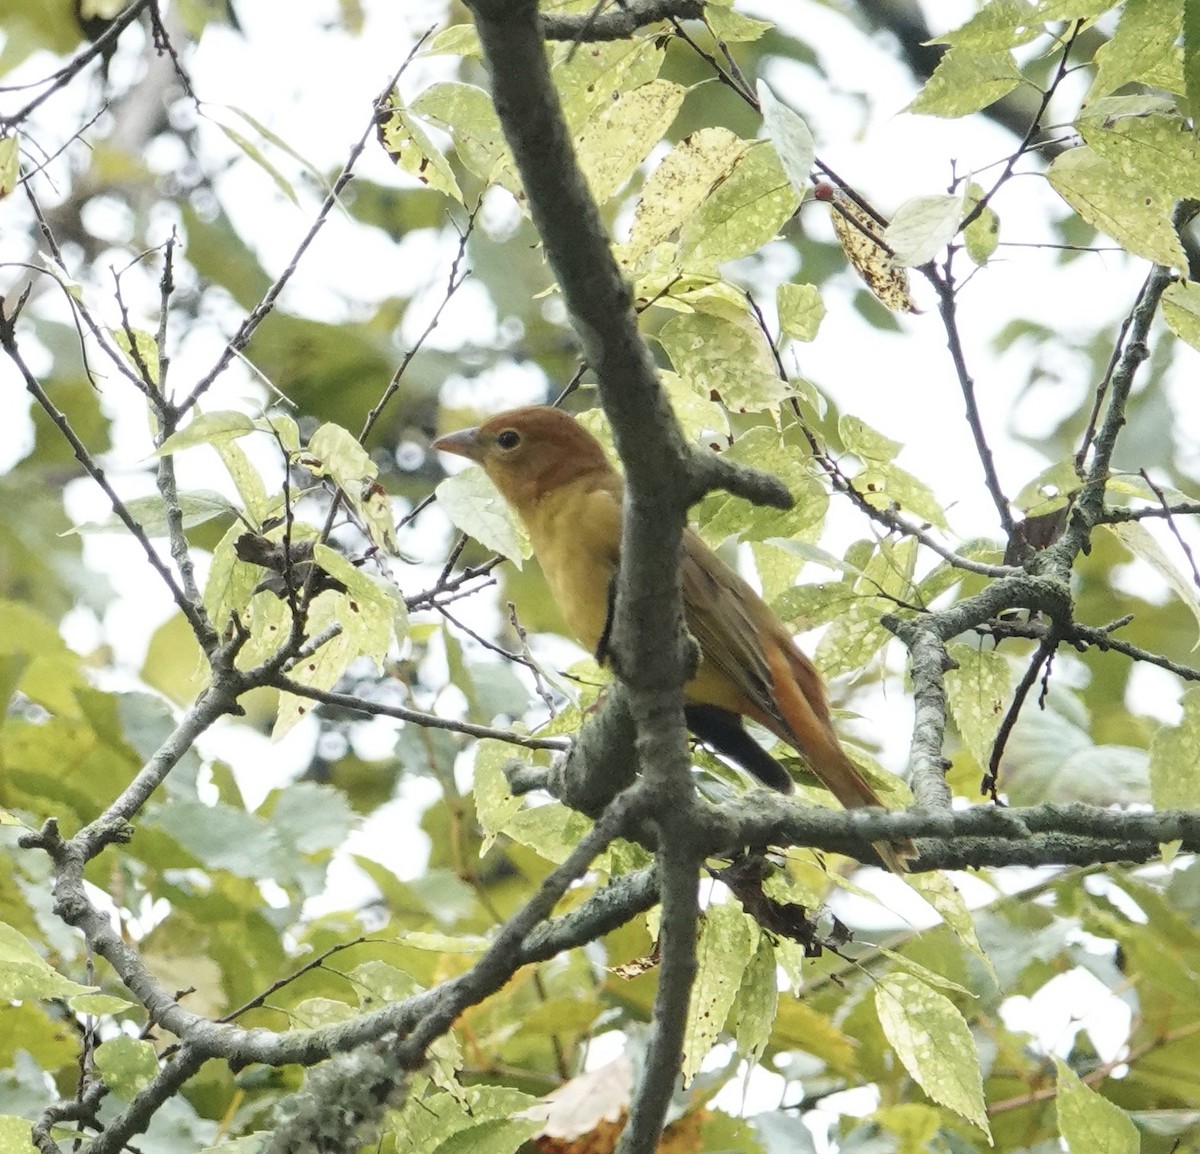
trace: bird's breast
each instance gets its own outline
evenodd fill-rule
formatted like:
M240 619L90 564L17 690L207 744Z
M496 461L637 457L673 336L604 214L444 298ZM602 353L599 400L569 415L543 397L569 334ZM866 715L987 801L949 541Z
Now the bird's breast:
M619 498L609 491L565 486L548 492L522 514L533 548L553 596L569 628L582 645L594 652L604 631L608 610L609 587L619 561L621 514Z

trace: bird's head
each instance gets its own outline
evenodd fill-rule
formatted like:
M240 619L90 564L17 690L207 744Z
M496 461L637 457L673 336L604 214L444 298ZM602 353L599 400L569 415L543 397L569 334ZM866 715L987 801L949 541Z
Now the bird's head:
M609 472L610 467L598 441L569 414L549 406L531 406L500 413L479 426L448 434L433 442L433 448L468 458L480 464L505 499L520 512L546 492L596 471Z

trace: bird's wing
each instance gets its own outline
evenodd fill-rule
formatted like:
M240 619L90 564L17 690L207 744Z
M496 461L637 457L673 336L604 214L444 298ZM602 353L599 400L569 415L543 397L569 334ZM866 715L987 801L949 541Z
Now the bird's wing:
M687 626L700 646L704 660L716 668L746 702L786 727L775 701L771 668L762 643L762 612L767 608L748 583L706 546L691 529L684 533L684 554L682 566L682 588Z

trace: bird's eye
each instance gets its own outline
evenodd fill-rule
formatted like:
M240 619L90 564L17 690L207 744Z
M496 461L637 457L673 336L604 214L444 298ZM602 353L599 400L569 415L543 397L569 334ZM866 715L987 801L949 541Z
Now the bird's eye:
M497 436L497 443L502 449L509 450L515 448L520 442L520 436L514 429L506 429Z

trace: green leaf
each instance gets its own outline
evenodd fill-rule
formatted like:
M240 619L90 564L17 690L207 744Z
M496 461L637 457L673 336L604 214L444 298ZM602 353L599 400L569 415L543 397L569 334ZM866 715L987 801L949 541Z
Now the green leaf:
M895 505L916 515L926 522L946 528L945 514L929 487L906 470L893 463L893 459L903 446L878 432L857 417L845 415L839 419L838 428L844 447L864 461L864 468L854 476L855 487L874 508L886 508Z
M727 43L738 43L751 42L759 39L766 33L773 30L775 26L770 23L752 18L729 8L723 8L710 3L704 10L704 19L714 37Z
M755 951L757 932L739 905L733 902L708 905L702 916L697 953L698 973L692 989L684 1038L683 1084L689 1085L721 1032L741 985L744 973Z
M964 214L964 199L962 195L928 195L910 199L899 206L884 232L884 239L898 262L905 266L916 267L931 261L956 234Z
M618 250L618 258L625 266L636 265L640 258L679 229L694 213L713 189L726 178L751 145L725 128L712 127L702 129L688 136L671 150L645 181L635 211L628 242Z
M944 55L920 93L907 107L906 111L950 118L965 116L993 104L1021 84L1023 78L1009 52L981 52L952 46Z
M378 474L378 468L356 438L347 429L332 423L325 423L314 432L306 448L298 457L298 463L317 476L330 476L344 491L351 492L360 487L364 481L373 480Z
M1183 49L1178 43L1182 29L1183 0L1126 0L1116 28L1109 40L1097 49L1094 59L1096 74L1086 99L1088 103L1126 85L1137 83L1182 95L1184 91Z
M984 950L977 933L975 920L962 895L948 874L939 871L908 874L905 879L937 912L956 938L982 962L998 989L1000 985L991 961Z
M1183 67L1185 91L1189 108L1194 111L1200 108L1200 0L1184 0L1182 21L1183 27Z
M756 88L766 132L796 193L802 197L807 186L815 155L815 147L810 130L801 116L777 99L767 84L759 79Z
M757 1059L763 1054L770 1039L775 1020L778 1001L777 968L774 948L765 936L760 935L756 949L745 969L736 999L735 1036L739 1054Z
M381 141L390 158L401 169L428 186L463 204L463 195L448 161L434 145L420 120L403 106L398 92L393 90L391 102L384 110L386 117L380 126Z
M104 1016L117 1014L134 1007L135 1003L122 998L107 994L97 993L87 993L73 996L67 999L69 1005L74 1012L96 1016Z
M235 411L223 410L197 414L186 427L166 438L153 455L159 458L202 444L214 444L219 441L241 437L255 431L255 422L246 414Z
M1179 725L1174 727L1165 726L1157 731L1150 745L1150 777L1151 799L1156 809L1180 808L1193 809L1200 808L1200 688L1192 688L1184 694L1181 701L1183 715Z
M1086 142L1096 154L1107 160L1120 175L1137 186L1147 186L1164 190L1177 197L1193 197L1200 193L1200 146L1188 125L1172 104L1161 110L1163 101L1145 97L1110 97L1099 100L1077 119L1077 123Z
M697 271L715 271L719 264L753 253L775 236L796 209L800 200L786 174L772 145L764 141L750 146L725 180L720 182L684 224L680 241L680 255L686 268Z
M457 154L465 167L484 182L499 184L515 194L520 188L520 183L497 116L488 94L482 88L457 82L446 82L432 85L412 102L410 111L451 133Z
M1200 286L1190 280L1170 284L1161 297L1163 317L1169 329L1178 337L1194 348L1200 349Z
M1132 253L1168 267L1187 268L1186 256L1171 221L1174 198L1164 189L1129 176L1087 146L1066 151L1053 160L1046 177L1062 198L1089 224L1115 239Z
M95 988L79 984L61 975L46 962L27 938L8 924L0 922L0 999L11 1000L56 998L96 992Z
M1026 0L991 0L963 25L930 41L978 51L996 51L1028 43L1042 34L1044 18L1037 8Z
M299 199L293 185L256 145L237 130L210 117L210 121L238 148L256 165L269 176L281 193L293 204L299 206Z
M795 500L791 509L781 510L753 506L743 499L721 491L711 495L698 507L697 518L703 535L714 547L730 536L747 541L781 538L815 541L820 533L828 507L828 495L822 484L813 474L807 460L770 425L759 425L742 434L724 454L726 459L771 473L784 483Z
M917 553L916 541L910 538L896 543L882 542L864 566L864 575L854 583L852 598L833 619L817 647L817 665L829 676L850 672L861 673L893 636L880 623L881 614L894 610L894 604L888 597L910 600L912 575ZM829 593L833 603L837 603L838 594L836 585Z
M127 1036L120 1036L102 1043L95 1051L94 1060L97 1069L111 1090L127 1101L132 1100L136 1095L152 1083L158 1071L158 1058L153 1044Z
M442 480L436 490L439 507L458 529L488 548L508 558L520 569L530 552L525 536L509 507L481 468L469 468Z
M272 878L288 873L287 854L279 834L270 823L257 816L221 803L211 806L195 801L168 801L145 819L168 834L183 848L211 870L226 870L238 877L251 878Z
M1136 521L1130 521L1104 526L1124 543L1126 547L1156 570L1200 625L1200 592L1189 578L1184 575L1145 525Z
M952 1110L991 1137L986 1114L978 1057L974 1041L966 1022L953 1002L910 974L889 974L881 980L875 991L875 1006L882 1029L904 1067L930 1098Z
M19 137L16 133L0 137L0 199L9 196L16 187L20 177Z
M122 328L111 330L114 342L125 354L138 377L154 387L158 387L160 380L159 353L157 343L153 335L143 330Z
M512 793L502 768L519 754L514 748L500 741L482 740L476 745L473 782L476 816L485 835L480 852L486 854L497 836L504 831L511 820L524 806L523 800Z
M690 313L674 317L659 330L658 339L678 373L701 395L717 395L725 407L735 412L758 412L774 408L793 393L787 382L781 380L766 338L756 323L747 315L735 320L701 313Z
M1057 1077L1056 1107L1059 1130L1071 1154L1137 1154L1141 1147L1138 1131L1126 1112L1084 1084L1080 1079L1061 1059L1055 1058Z
M807 342L813 340L825 315L825 305L816 286L811 284L797 284L786 282L779 285L777 292L777 308L782 332L793 339Z
M37 1154L37 1150L32 1141L31 1135L32 1123L25 1119L9 1115L0 1115L0 1154Z
M972 262L979 266L984 266L994 253L999 244L999 218L991 207L986 207L963 229L963 239L966 251ZM972 183L968 187L965 207L968 212L973 210L983 196L983 190L978 184Z
M654 80L601 105L582 127L575 137L576 155L595 200L602 206L624 185L666 133L682 105L686 90L680 85L662 80Z
M591 828L592 822L581 814L558 803L521 808L506 825L505 832L512 839L534 850L538 855L555 864L561 864L568 857L580 840Z
M182 524L185 529L199 525L219 516L235 512L235 508L225 496L209 489L178 493L178 506L182 515ZM165 536L169 530L166 507L163 498L158 493L126 501L125 508L148 536ZM126 525L114 512L102 521L87 522L72 526L68 533L128 533Z
M453 936L437 933L413 931L404 934L402 940L404 947L445 954L478 954L484 952L490 944L487 938L475 936Z
M987 768L992 748L1012 692L1012 669L1008 659L994 650L982 651L978 647L960 643L949 646L948 653L957 666L946 673L946 691L951 711L963 741L980 767Z
M382 579L375 580L367 571L354 565L342 554L326 545L318 544L314 546L314 559L319 566L346 586L346 593L333 593L331 599L335 603L334 614L348 637L362 655L371 657L378 666L389 650L393 638L396 614L403 609L398 592Z

